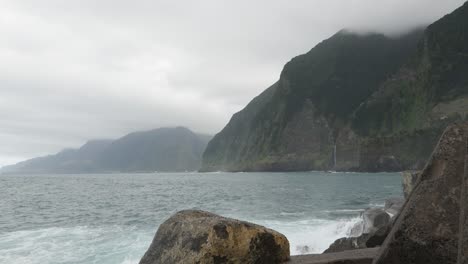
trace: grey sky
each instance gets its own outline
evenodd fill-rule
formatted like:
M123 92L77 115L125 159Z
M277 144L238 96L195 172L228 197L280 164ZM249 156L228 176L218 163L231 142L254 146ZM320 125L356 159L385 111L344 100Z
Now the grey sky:
M225 125L233 113L241 109L256 95L277 80L283 65L292 57L308 51L316 44L342 28L348 28L360 31L377 31L394 34L411 27L430 23L460 6L465 0L262 0L258 1L236 0L227 1L219 0L198 1L118 0L1 0L0 16L0 166L28 158L56 152L65 147L77 147L90 138L116 138L129 132L167 126L184 125L196 131L214 134Z

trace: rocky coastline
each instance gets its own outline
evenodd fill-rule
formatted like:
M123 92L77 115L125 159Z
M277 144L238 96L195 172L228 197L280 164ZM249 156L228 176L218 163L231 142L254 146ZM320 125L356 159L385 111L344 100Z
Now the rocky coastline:
M229 263L262 264L287 263L300 264L337 264L341 263L362 264L437 264L459 264L468 262L468 232L465 227L468 223L466 198L468 185L468 123L450 125L443 134L425 167L421 172L402 172L402 185L406 199L398 198L388 198L384 208L371 208L362 213L363 222L355 226L352 231L355 236L338 239L322 254L290 256L289 243L285 236L273 230L247 222L226 218L202 211L181 211L170 218L160 226L150 247L139 264L174 263L210 263L214 264Z

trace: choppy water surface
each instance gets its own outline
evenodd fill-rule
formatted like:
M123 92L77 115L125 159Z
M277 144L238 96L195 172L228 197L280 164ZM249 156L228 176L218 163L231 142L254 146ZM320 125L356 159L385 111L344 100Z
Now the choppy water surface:
M401 196L401 182L399 173L338 173L309 172L305 173L189 173L57 175L0 175L0 263L77 263L115 264L120 263L137 263L148 247L159 224L178 210L193 208L207 210L221 215L251 221L284 233L290 241L292 254L310 253L323 251L333 240L347 235L351 226L359 220L359 215L365 208L382 205L387 197Z

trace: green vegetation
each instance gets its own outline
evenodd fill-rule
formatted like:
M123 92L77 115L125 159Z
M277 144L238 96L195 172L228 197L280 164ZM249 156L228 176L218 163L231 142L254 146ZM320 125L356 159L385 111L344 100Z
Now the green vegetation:
M391 79L386 82L365 104L356 111L356 117L352 124L361 134L368 135L394 134L403 131L412 131L422 128L432 127L441 122L433 118L432 111L436 105L454 100L468 94L468 45L468 4L465 5L428 27L425 32L424 36L420 42L416 56Z
M415 167L427 158L442 129L449 123L463 118L465 113L445 111L444 115L437 114L434 109L441 109L440 104L455 105L449 103L468 94L468 4L465 5L423 30L416 30L396 38L390 38L380 34L357 35L343 30L319 44L310 51L293 59L285 65L278 82L256 98L243 110L235 114L227 126L209 143L203 158L203 170L299 170L322 169L363 170L397 170ZM333 146L337 144L337 164L332 164Z

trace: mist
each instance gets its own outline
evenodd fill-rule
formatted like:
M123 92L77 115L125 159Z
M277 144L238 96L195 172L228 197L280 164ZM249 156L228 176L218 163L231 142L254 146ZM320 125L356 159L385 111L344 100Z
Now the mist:
M116 138L130 132L168 126L186 126L197 132L214 134L223 128L232 115L244 107L251 99L277 80L284 64L295 56L308 51L319 42L343 28L359 33L378 32L392 36L434 21L461 5L464 0L396 0L373 1L369 0L267 1L146 1L114 1L7 0L2 2L0 13L0 157L0 167L29 158L56 152L64 148L77 147L89 139L100 138Z

